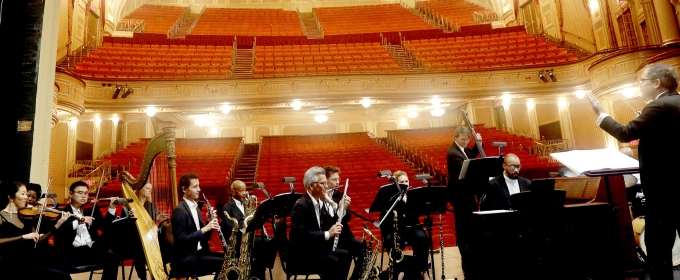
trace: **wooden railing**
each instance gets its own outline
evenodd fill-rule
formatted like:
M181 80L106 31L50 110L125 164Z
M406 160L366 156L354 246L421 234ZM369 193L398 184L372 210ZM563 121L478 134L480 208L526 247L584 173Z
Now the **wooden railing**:
M496 12L484 10L482 11L473 12L473 19L476 23L481 24L486 24L491 23L494 21L498 21L501 19L500 18Z
M568 144L568 139L557 139L553 140L534 141L534 146L527 148L528 152L535 155L539 157L549 157L551 153L568 151L570 150Z
M191 6L188 6L180 16L169 30L167 34L167 38L173 38L177 33L184 22L188 16L190 12Z
M85 182L89 185L90 189L90 193L96 192L98 186L111 181L111 162L112 161L108 160L100 163L98 166L88 173L83 176L80 180ZM98 163L100 161L95 161Z
M237 153L233 161L227 177L226 180L226 186L231 186L234 180L244 152L244 140L242 139Z
M143 33L146 29L145 20L131 19L123 19L119 20L116 26L116 31L128 31L136 33Z

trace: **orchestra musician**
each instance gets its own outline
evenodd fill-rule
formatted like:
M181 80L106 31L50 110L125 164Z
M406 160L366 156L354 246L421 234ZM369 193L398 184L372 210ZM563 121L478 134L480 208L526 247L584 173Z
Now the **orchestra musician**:
M358 279L361 269L364 265L364 248L362 242L355 238L348 224L351 217L349 210L349 205L351 202L351 198L347 195L345 198L348 206L342 219L342 232L339 239L338 247L346 250L353 256L354 262L354 269L350 278L350 280ZM324 168L328 182L326 189L326 193L328 196L325 200L332 200L338 206L344 194L340 189L340 168L333 166L325 166ZM332 204L326 203L330 216L334 217L338 209L333 209Z
M71 279L70 274L59 268L59 263L47 252L41 251L39 245L36 250L36 243L45 243L51 237L55 230L60 229L70 217L69 213L63 212L55 225L42 236L35 232L35 228L29 227L19 215L19 211L27 206L27 192L26 187L23 183L6 181L1 184L0 197L0 239L0 270L5 275L21 273L25 273L30 277L49 279Z
M215 253L211 253L208 245L208 241L213 231L220 228L217 219L213 219L206 224L201 216L197 201L201 190L199 184L199 178L198 174L188 173L181 176L179 183L179 189L183 194L183 198L177 207L174 208L171 220L174 240L173 250L174 254L171 264L171 268L179 274L186 275L203 275L215 273L215 280L217 278L222 266L223 258L222 254Z
M427 236L417 216L405 215L406 209L406 204L408 197L408 191L395 206L393 210L396 210L398 215L398 225L397 234L399 235L401 250L407 242L412 248L415 262L411 269L403 266L396 265L394 270L396 275L398 271L398 280L402 280L407 271L420 272L420 278L424 280L430 280L427 273L428 267L428 255L429 245ZM380 227L382 236L384 237L384 246L388 253L393 249L394 243L394 230L392 221L393 219L393 213L387 213L381 212L381 220L386 213L388 216ZM393 178L398 184L409 186L409 179L407 173L399 170L393 173ZM394 201L389 202L394 204Z
M232 198L224 205L220 214L222 217L221 228L224 235L225 239L229 239L232 233L234 226L243 227L245 218L243 200L249 196L245 183L239 180L235 180L231 186L232 194ZM263 280L265 279L266 264L265 255L273 255L275 259L276 249L273 242L270 242L261 236L255 236L253 252L251 256L253 259L251 263L252 267L251 274L258 279ZM241 231L237 231L238 234L235 248L237 257L240 257L241 237ZM238 225L234 225L233 222L224 215L225 211L229 216L238 220Z
M521 163L519 157L514 154L510 153L505 156L503 166L504 171L503 171L502 175L496 177L489 181L486 185L484 194L480 200L480 211L495 210L511 210L510 200L510 196L517 193L530 190L531 186L531 181L518 175L521 168Z
M30 183L26 185L28 201L27 199L27 205L33 206L37 206L38 202L41 198L42 192L42 187L38 184L32 183Z
M677 182L673 175L680 167L680 163L669 158L669 143L673 143L675 128L680 121L680 96L677 91L679 76L674 66L659 63L646 65L639 80L639 85L642 99L651 101L636 118L625 125L620 124L606 113L597 99L591 95L587 95L595 114L599 116L595 124L621 142L628 142L639 139L638 151L641 181L645 181L642 187L645 197L645 242L648 256L646 264L650 267L650 276L654 279L673 279L673 273L672 248L674 247L675 237L680 229L680 205L677 200L680 195L680 188L674 187Z
M351 254L346 250L338 247L334 252L332 249L335 236L340 235L344 226L330 215L326 206L325 190L328 183L325 170L317 165L305 171L303 182L307 193L296 202L291 213L291 220L290 241L292 248L295 248L293 258L310 267L319 267L324 280L329 279L346 280L351 263Z
M166 214L158 212L156 205L152 203L152 194L153 186L149 181L144 186L135 192L140 202L149 215L150 217L154 218L157 224L163 220L168 218ZM130 242L128 247L136 253L133 259L134 269L136 270L137 274L140 279L146 279L146 259L142 245L140 240L136 240Z
M477 144L471 149L467 146L471 138L471 133L469 128L464 126L458 126L454 132L454 141L448 149L447 153L449 201L453 207L454 217L455 223L456 241L461 253L461 263L464 272L467 263L465 256L468 237L467 239L466 229L470 227L469 221L471 214L479 209L475 199L476 191L473 185L471 185L464 180L458 180L462 168L463 162L467 159L472 159L478 156L480 152ZM477 132L476 137L480 142L482 139L481 135Z
M107 214L103 218L102 213L96 203L93 203L93 210L85 211L83 208L88 201L89 189L87 183L80 181L76 181L70 185L69 189L71 198L70 204L60 210L72 214L65 224L56 231L54 235L54 245L62 261L62 265L70 270L78 266L93 264L98 264L104 268L102 279L116 279L118 271L119 258L109 251L112 247L110 241L109 236L105 236L109 227L116 217L116 205L114 204L117 198L111 198ZM104 232L103 236L99 236L98 230ZM77 218L83 218L80 222Z

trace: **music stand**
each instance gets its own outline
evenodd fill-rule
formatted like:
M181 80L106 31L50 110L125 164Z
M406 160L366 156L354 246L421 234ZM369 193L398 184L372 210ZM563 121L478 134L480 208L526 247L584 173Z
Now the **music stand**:
M388 215L387 214L392 211L398 201L402 198L405 191L408 187L407 185L399 184L393 183L381 186L368 211L369 213L378 212L385 212L386 214L380 221L377 221L373 224L377 227L379 227Z
M488 157L482 158L468 159L464 161L459 178L459 180L464 179L476 179L485 178L487 182L489 177L495 177L504 171L502 166L504 159L501 157Z
M280 217L287 217L291 215L294 206L298 199L302 197L302 193L284 193L275 196L272 201L274 202L274 206L273 214Z
M432 232L433 220L430 214L443 214L446 212L448 200L447 199L447 191L445 187L437 186L439 187L425 186L408 190L408 197L405 209L408 209L406 215L416 215L420 216L425 215L424 224L429 237L430 257L433 263L434 264L433 246L432 238L433 238ZM433 264L432 268L432 279L437 279Z

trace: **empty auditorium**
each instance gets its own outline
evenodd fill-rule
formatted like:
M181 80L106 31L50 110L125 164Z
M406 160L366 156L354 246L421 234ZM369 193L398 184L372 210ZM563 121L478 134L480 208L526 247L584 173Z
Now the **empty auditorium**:
M680 0L13 0L0 2L0 35L5 43L0 104L0 146L6 162L0 170L0 271L11 278L89 279L350 280L547 280L680 280L680 189L673 177L680 167L670 151L680 118Z

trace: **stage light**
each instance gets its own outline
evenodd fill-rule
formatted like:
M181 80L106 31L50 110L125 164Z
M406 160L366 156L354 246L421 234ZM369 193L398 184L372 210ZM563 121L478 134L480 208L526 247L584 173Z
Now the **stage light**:
M112 118L112 121L114 125L117 125L119 122L120 121L120 117L116 115L115 114Z
M633 97L634 96L636 92L636 88L630 87L628 88L624 88L626 89L621 90L621 93L624 97L629 98Z
M225 113L225 115L230 113L230 106L226 104L224 104L221 106L221 110L224 115Z
M583 99L585 96L586 92L583 90L578 90L575 92L575 96L579 99Z
M319 114L314 117L315 122L319 123L323 123L327 121L328 121L328 117L327 115Z
M367 108L371 106L371 102L372 103L370 99L366 98L364 98L361 102L361 103L363 106L363 107Z
M117 99L122 89L122 86L118 85L117 85L113 95L112 97L113 99Z
M544 74L544 70L540 70L539 72L539 76L540 80L546 83L548 82L548 80L546 76Z
M438 97L435 97L431 99L431 104L436 107L438 107L440 105L441 101Z
M503 102L503 103L507 103L509 104L512 99L512 96L508 93L503 93L501 96L501 98Z
M298 100L296 100L292 102L291 106L295 111L296 109L296 111L301 109L302 105L302 103Z
M145 109L145 113L150 117L153 117L157 111L157 109L153 106L149 106Z
M567 106L568 105L566 101L564 100L559 100L558 103L558 107L561 109L565 109Z
M555 77L554 72L552 68L551 70L550 70L548 75L549 75L551 81L553 82L557 82L556 75Z
M535 103L534 102L530 100L531 101L527 101L526 106L531 109L533 109L535 105Z
M134 89L130 88L127 88L127 89L121 97L122 99L123 97L123 99L127 97L131 94L134 93Z

